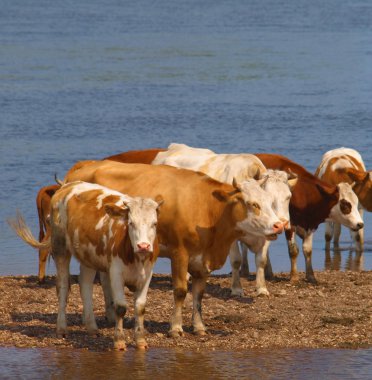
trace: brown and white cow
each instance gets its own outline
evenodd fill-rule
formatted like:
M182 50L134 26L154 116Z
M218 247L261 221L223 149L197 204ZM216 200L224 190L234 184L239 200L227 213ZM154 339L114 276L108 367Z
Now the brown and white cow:
M171 143L166 151L159 152L156 157L152 162L153 165L163 164L202 172L221 182L232 184L233 180L243 181L254 178L259 179L259 184L266 192L268 200L271 202L272 207L278 218L282 223L283 229L290 227L289 222L289 202L291 195L291 190L297 181L297 176L282 171L274 170L267 170L261 161L255 156L251 154L218 154L208 149L196 148L183 144ZM256 283L257 295L268 295L269 293L266 286L264 272L267 260L267 254L270 242L263 238L259 238L253 234L250 238L247 234L245 240L246 246L254 252L257 270L256 271ZM231 294L242 296L243 290L240 281L239 271L241 264L241 257L238 242L234 242L230 251L230 259L232 270L232 277ZM151 152L143 151L144 156L150 156Z
M336 185L342 182L352 184L353 189L359 200L359 213L363 219L363 208L372 212L372 172L366 170L362 157L356 150L343 147L326 152L323 156L321 162L316 171L315 175L324 181L333 185ZM334 244L337 248L339 244L339 239L341 232L341 225L338 223L327 222L325 234L326 248L329 249L332 238L334 238ZM351 235L355 243L357 251L362 251L364 242L364 229L362 228L358 231L351 230Z
M83 319L89 333L97 333L97 327L94 316L92 300L93 282L96 271L107 272L110 284L116 318L114 345L115 349L125 349L125 340L123 330L123 318L126 312L127 304L124 293L124 284L135 290L135 340L138 348L147 348L144 333L144 314L147 294L152 274L153 267L159 251L156 239L156 230L159 202L146 198L131 197L99 185L79 181L66 184L55 193L51 202L51 234L49 239L41 243L34 238L20 215L10 223L21 238L35 248L51 249L57 270L57 291L59 303L57 323L57 336L63 336L67 333L66 308L69 289L69 265L72 254L81 263L80 288L84 306Z
M311 282L316 282L311 262L313 234L320 224L326 221L330 221L342 224L354 230L358 230L363 227L363 222L358 211L358 200L349 184L330 185L321 180L296 163L281 155L260 153L256 155L264 164L268 168L290 172L295 172L298 176L298 181L292 192L289 208L292 228L288 231L286 231L286 235L291 263L291 280L294 281L298 280L297 264L297 258L299 251L295 239L295 230L303 241L302 245L306 266L306 279Z
M202 173L161 165L126 164L110 161L99 161L85 165L77 170L70 170L65 178L66 182L81 180L100 184L133 196L153 197L159 193L165 201L159 217L158 236L163 256L169 257L171 261L175 306L171 321L170 336L182 335L182 307L187 291L187 273L192 274L193 312L193 322L194 332L201 335L205 333L205 328L201 314L201 303L208 275L211 271L221 268L225 262L232 243L237 239L244 240L246 234L273 239L282 231L281 223L273 211L264 191L255 180L245 181L238 185L223 184Z

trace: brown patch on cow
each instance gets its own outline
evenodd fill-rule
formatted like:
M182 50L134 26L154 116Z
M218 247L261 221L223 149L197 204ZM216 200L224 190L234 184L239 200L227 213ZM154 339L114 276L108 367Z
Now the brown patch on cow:
M341 199L340 202L340 206L341 212L345 215L347 215L351 213L352 207L351 203L344 199Z

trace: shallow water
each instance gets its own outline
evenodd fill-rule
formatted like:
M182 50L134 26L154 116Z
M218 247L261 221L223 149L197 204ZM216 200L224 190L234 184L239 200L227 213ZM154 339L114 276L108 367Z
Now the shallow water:
M133 349L126 352L94 352L73 350L31 349L0 348L0 357L5 360L5 365L1 365L0 374L2 379L25 378L30 379L80 379L84 378L95 379L165 379L183 380L200 378L207 379L312 379L316 378L325 379L369 379L372 372L372 365L370 359L372 350L324 350L296 349L262 350L228 352L224 351L201 352L179 350L159 349L151 349L145 352L140 352Z
M368 0L305 0L230 2L219 0L189 1L175 4L170 0L129 2L87 0L55 2L40 0L3 0L0 12L0 174L0 274L37 274L37 253L19 240L7 226L5 219L14 215L18 207L37 236L35 200L38 188L54 182L54 173L61 177L76 160L101 158L125 150L167 146L170 142L180 142L221 152L274 152L286 155L313 172L325 151L342 146L354 147L362 154L367 168L372 169L372 88L369 80L372 76L372 3ZM365 214L367 249L360 261L350 249L349 233L343 232L342 251L327 258L323 249L323 225L315 234L313 259L314 269L372 269L372 216ZM336 371L345 360L358 360L358 354L350 351L313 351L319 361L326 356L333 364L328 366L325 359L321 368ZM271 247L273 271L289 271L289 262L284 238L280 237ZM24 354L38 362L44 354L58 357L69 352L1 350L10 360ZM159 260L155 272L170 272L169 260ZM287 363L293 375L299 373L292 360L281 364L281 371ZM231 359L229 369L239 371L240 359ZM151 350L145 361L153 363L152 355L168 356ZM299 269L304 270L304 259L299 257ZM55 273L52 261L48 267L48 274ZM221 272L231 271L228 262ZM78 273L76 262L71 272ZM238 358L230 352L226 357Z

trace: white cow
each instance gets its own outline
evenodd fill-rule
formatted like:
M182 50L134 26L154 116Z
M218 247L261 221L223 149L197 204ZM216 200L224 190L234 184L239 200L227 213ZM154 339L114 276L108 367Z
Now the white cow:
M266 195L272 207L282 224L280 228L285 229L290 227L289 220L289 203L291 195L291 190L295 185L297 181L297 176L282 171L272 170L267 170L260 160L255 156L251 154L217 154L210 150L190 147L184 144L176 144L174 143L169 146L167 151L158 153L156 157L152 162L153 165L164 164L202 172L219 181L231 184L235 178L239 182L246 180L259 177L259 182L262 188L266 191ZM267 260L268 249L270 242L263 238L255 235L245 235L244 242L255 254L256 268L256 287L258 295L269 295L266 285L264 271ZM240 281L239 271L242 259L237 241L233 243L230 252L230 260L232 268L232 295L242 295L243 293Z
M135 292L135 340L138 348L146 348L147 344L144 335L144 314L147 294L154 264L158 254L156 235L157 214L161 200L155 201L148 198L133 198L118 192L99 185L78 181L64 185L53 195L51 203L51 236L45 243L36 241L20 214L16 220L8 221L22 239L34 247L51 249L57 270L57 290L59 305L57 323L57 336L65 336L67 332L66 315L66 307L69 289L69 264L73 254L81 264L80 285L84 307L83 317L88 333L95 334L98 330L94 316L92 301L93 281L97 271L106 272L110 283L116 320L114 339L114 349L124 350L126 346L123 331L123 320L127 306L123 285L130 286Z

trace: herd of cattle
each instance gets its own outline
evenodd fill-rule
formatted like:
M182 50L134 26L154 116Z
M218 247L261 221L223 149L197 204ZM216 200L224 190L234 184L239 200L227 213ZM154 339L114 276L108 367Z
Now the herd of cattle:
M296 233L302 240L302 247L306 263L306 280L316 282L311 262L313 233L321 223L327 222L325 238L328 248L332 239L338 246L341 224L349 228L358 251L363 251L363 210L372 211L372 173L367 171L359 153L350 148L339 148L325 153L314 176L289 158L273 154L217 154L210 150L190 147L182 144L171 144L168 148L126 152L97 161L80 161L67 172L63 182L40 189L37 200L40 228L39 240L35 239L20 214L9 222L21 238L39 250L39 281L44 281L46 261L50 251L56 265L58 303L57 336L65 336L67 332L66 307L69 290L69 267L72 254L80 263L80 284L83 303L83 319L89 333L98 333L93 311L93 283L96 272L100 271L105 300L107 318L115 321L114 345L115 349L125 349L123 320L126 310L124 284L134 291L135 307L135 341L138 348L147 348L144 331L144 314L146 299L154 264L158 256L170 258L175 303L169 331L170 336L182 335L182 308L187 292L188 272L192 277L193 312L192 317L194 333L202 335L206 332L201 313L201 303L208 275L223 266L229 254L232 270L232 295L242 295L240 268L247 269L247 249L255 253L257 294L269 294L264 279L272 275L268 251L270 242L276 239L278 234L285 232L291 264L290 281L298 280L297 265L298 248L295 239Z

